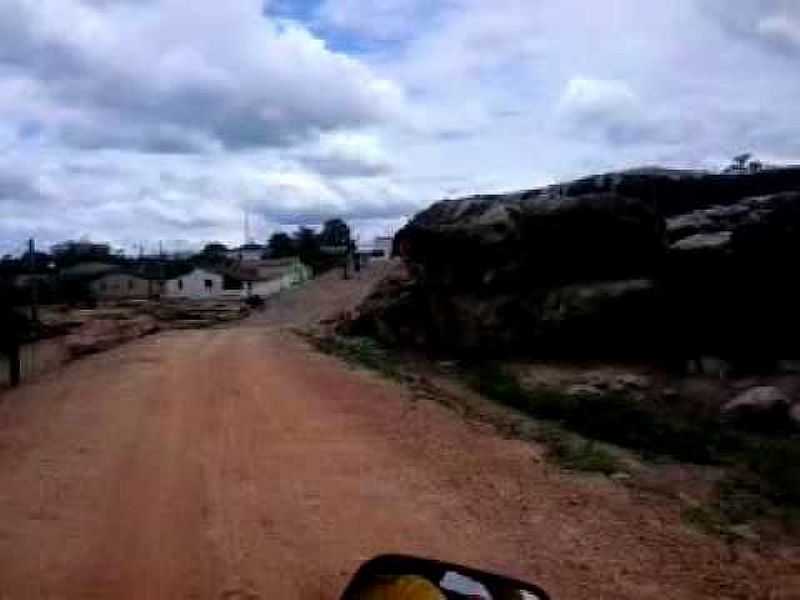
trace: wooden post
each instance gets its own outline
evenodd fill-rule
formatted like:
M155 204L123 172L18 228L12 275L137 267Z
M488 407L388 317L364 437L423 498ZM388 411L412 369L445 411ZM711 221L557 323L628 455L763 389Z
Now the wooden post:
M21 381L21 360L20 345L15 335L9 344L7 355L9 363L9 375L10 385L13 387L17 387Z
M38 282L36 277L35 245L35 241L32 237L29 241L29 263L31 275L30 285L31 301L31 319L33 323L38 323Z

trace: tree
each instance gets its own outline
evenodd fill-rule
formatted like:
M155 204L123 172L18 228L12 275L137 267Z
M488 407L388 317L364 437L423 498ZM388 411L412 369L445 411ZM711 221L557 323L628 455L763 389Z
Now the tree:
M316 275L326 269L324 265L325 259L320 248L319 239L315 231L308 227L300 226L293 235L293 244L295 248L295 252L302 262L311 267L311 268Z
M723 173L728 174L733 174L756 173L764 169L764 164L760 161L754 159L752 154L748 153L744 153L734 157L730 165L723 170Z
M284 258L296 255L296 252L294 242L290 236L284 232L275 232L270 238L267 244L269 256L273 258Z
M351 239L351 234L349 226L341 219L337 218L329 220L324 223L322 231L319 237L321 246L326 246L345 247L349 246Z
M212 242L205 245L203 249L202 254L209 256L225 255L228 251L228 247L224 244L219 242Z
M38 272L46 272L51 264L53 263L53 257L46 253L35 251L32 259L30 252L26 251L20 258L20 265L24 270Z
M294 244L300 257L317 257L320 253L320 246L318 238L314 230L308 227L301 226L294 234Z

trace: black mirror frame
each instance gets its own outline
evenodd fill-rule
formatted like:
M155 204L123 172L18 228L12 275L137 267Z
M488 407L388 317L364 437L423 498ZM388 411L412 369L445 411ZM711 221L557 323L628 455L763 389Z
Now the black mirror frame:
M366 578L377 572L388 575L399 575L420 574L434 581L447 571L452 571L493 587L516 587L524 591L528 591L536 595L539 600L551 600L549 595L537 585L511 578L463 566L458 564L400 554L387 554L378 556L362 564L351 580L341 596L341 600L351 600L351 596L363 586Z

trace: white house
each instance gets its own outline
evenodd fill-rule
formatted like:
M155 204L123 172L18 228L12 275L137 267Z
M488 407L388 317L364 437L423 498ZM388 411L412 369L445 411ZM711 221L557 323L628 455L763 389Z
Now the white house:
M163 296L170 298L181 298L196 299L211 298L229 295L224 288L224 278L221 274L206 269L196 268L189 273L169 280L165 282ZM239 295L237 290L233 295Z
M298 257L291 258L254 261L246 265L242 265L230 270L225 274L230 278L241 282L242 297L258 296L265 298L287 289L303 283L312 277L312 273L309 267L302 263Z
M136 274L123 272L117 272L103 275L93 280L90 284L90 288L94 296L100 299L149 298L159 296L162 292L164 284L160 281L146 278Z
M246 298L254 296L265 298L307 281L312 275L310 268L296 258L252 261L246 264L240 263L218 267L196 268L188 274L168 280L165 284L162 296L174 298L201 299L208 298Z

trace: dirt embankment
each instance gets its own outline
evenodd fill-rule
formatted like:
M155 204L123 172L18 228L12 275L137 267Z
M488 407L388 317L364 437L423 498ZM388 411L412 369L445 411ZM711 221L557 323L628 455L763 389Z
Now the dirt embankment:
M37 330L20 348L20 378L25 381L54 369L72 360L107 350L147 335L171 329L191 329L211 327L242 319L250 313L249 309L237 300L188 301L180 300L142 301L137 300L105 303L97 307L84 309L65 306L47 306L40 309L40 325ZM10 385L10 368L7 356L0 354L0 388Z

